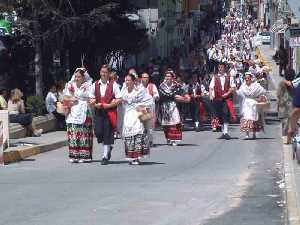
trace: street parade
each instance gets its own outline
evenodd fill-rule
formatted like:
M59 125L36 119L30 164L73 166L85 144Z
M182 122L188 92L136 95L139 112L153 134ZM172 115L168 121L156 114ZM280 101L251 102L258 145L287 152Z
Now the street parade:
M0 190L2 194L0 224L11 225L105 225L267 225L300 224L300 52L300 24L299 3L287 0L244 1L224 0L179 0L45 1L0 1Z
M209 48L203 52L205 59L201 64L194 65L191 72L192 78L178 76L180 72L170 67L163 71L159 83L152 83L147 71L142 71L138 75L139 68L135 69L131 68L125 76L123 85L111 76L113 72L109 65L102 65L99 74L99 79L93 83L86 68L77 68L72 78L67 84L64 90L63 108L66 118L70 162L87 162L92 159L93 137L93 126L95 135L100 146L102 165L107 165L112 156L115 134L119 134L124 141L124 147L125 157L131 165L137 165L143 157L148 155L151 147L155 146L155 129L160 125L164 131L166 143L175 146L184 138L184 125L186 117L191 115L195 131L200 132L205 122L210 121L212 132L221 132L220 139L230 140L229 129L229 123L240 121L240 129L245 135L245 139L251 138L256 139L256 133L264 129L264 111L268 106L268 100L266 86L268 82L268 74L269 68L262 63L253 52L253 39L256 29L250 15L244 20L238 10L232 10L228 16L221 21L221 25L224 29L221 34L220 39L208 43ZM200 73L200 68L206 67L206 73ZM236 108L239 104L240 119ZM203 121L205 113L207 121Z

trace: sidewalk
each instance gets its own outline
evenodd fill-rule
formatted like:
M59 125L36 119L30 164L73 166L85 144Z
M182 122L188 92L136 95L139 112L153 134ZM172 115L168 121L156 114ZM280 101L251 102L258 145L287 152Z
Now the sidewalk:
M18 139L11 139L10 142L10 147L4 151L4 159L5 163L11 163L20 161L25 159L31 156L35 155L60 148L67 145L67 136L65 131L55 131L57 132L52 132L43 134L41 137L29 137Z
M280 184L285 186L285 195L287 207L286 208L287 217L286 224L293 225L300 225L300 167L297 163L292 157L292 149L291 145L283 145L283 155L284 177L284 183ZM259 47L259 49L262 59L267 65L271 66L272 71L270 73L270 78L273 85L275 93L278 85L283 78L279 76L279 68L273 60L272 57L275 53L275 51L271 49L269 45L264 45Z

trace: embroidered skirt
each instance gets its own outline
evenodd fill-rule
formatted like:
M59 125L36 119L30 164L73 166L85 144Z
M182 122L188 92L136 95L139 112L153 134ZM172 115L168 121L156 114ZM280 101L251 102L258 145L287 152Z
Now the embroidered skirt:
M69 144L69 156L70 158L79 159L92 159L93 137L92 118L90 113L88 110L86 120L84 124L67 124L68 146Z
M164 129L165 136L167 140L174 141L178 141L182 140L182 125L180 124L176 124L178 125L165 126L163 127Z
M258 132L262 130L263 130L263 124L259 121L255 121L251 120L241 119L240 126L240 130L243 132Z
M138 134L134 136L125 137L125 150L126 158L129 160L133 160L142 158L150 154L150 150L146 135L144 134Z

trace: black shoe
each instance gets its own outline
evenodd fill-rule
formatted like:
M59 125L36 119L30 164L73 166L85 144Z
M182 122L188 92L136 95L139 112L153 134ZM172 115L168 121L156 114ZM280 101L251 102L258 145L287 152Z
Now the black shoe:
M223 134L217 139L226 139L226 138L225 134Z
M230 140L231 138L229 134L225 134L224 137L225 140Z
M109 161L111 158L111 153L113 148L114 147L110 146L110 151L108 153L107 158L108 156L107 160Z
M200 132L201 130L202 129L198 126L196 126L195 129L196 132Z
M108 165L108 159L104 158L103 158L101 162L101 165Z

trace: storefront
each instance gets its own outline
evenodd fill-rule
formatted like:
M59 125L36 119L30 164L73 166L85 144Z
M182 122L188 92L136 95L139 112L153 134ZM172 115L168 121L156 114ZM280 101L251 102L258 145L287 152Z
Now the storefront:
M290 62L292 67L296 72L297 73L299 72L300 64L300 27L295 27L297 28L291 28L286 31L285 35L288 42L288 44L290 48Z

